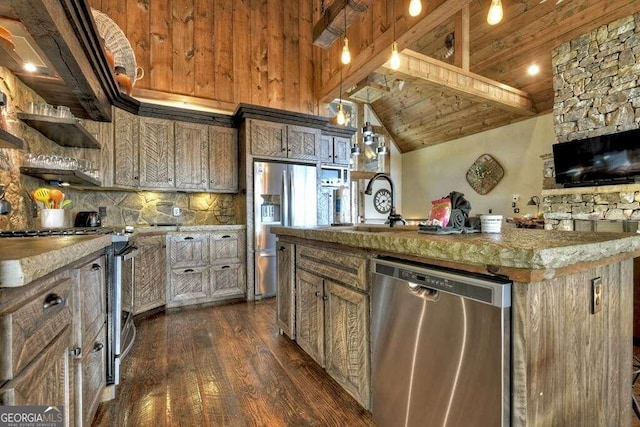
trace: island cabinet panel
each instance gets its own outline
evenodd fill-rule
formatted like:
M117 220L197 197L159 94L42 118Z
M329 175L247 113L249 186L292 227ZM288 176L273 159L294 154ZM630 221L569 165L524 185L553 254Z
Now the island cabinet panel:
M78 418L83 420L84 425L90 426L95 415L98 406L100 402L101 392L105 385L106 373L106 334L106 329L103 327L87 349L83 351L83 356L81 372L81 391L82 397L79 405L81 409L78 414Z
M238 191L238 149L237 130L232 128L224 128L209 126L209 190L216 192L225 192L234 193Z
M171 188L175 186L174 179L175 172L174 171L175 161L174 157L175 139L173 122L161 119L141 117L139 120L139 142L140 158L139 162L140 172L140 186L147 188Z
M67 323L63 329L43 351L37 354L37 358L24 369L18 376L4 384L0 389L0 405L20 406L25 405L52 406L60 406L63 411L65 426L77 425L74 421L74 375L70 365L69 348L71 340L71 325Z
M251 153L255 156L261 155L275 157L287 157L287 151L286 132L287 126L283 124L268 122L254 120L250 120Z
M315 275L302 270L296 270L296 340L299 346L318 363L323 367L325 366L324 351L324 313L323 288L323 279Z
M327 250L309 246L298 246L296 254L296 264L297 268L301 268L317 274L363 290L368 290L368 284L366 279L367 271L367 263L365 258L349 254L344 252Z
M633 277L632 260L628 259L535 283L514 283L512 315L513 359L513 399L512 426L561 425L631 425L632 331ZM591 280L601 277L603 288L601 311L592 314L592 289Z
M166 251L165 236L138 236L134 244L139 248L135 258L134 281L134 294L133 296L134 314L138 314L161 306L165 305L166 299L167 276L166 271L167 258Z
M208 126L189 123L175 122L175 166L176 180L175 185L176 189L193 190L206 190L208 177Z
M114 122L114 157L115 155L113 181L114 185L120 187L138 187L140 182L138 173L139 167L138 132L138 118L134 115L126 112L119 109L115 109Z
M277 299L277 322L281 332L284 333L292 339L295 339L295 244L280 241L277 245L277 291L276 295Z
M366 408L369 408L370 392L370 368L368 320L369 310L369 297L365 294L340 285L329 280L325 280L326 309L325 320L325 363L327 372L360 403Z

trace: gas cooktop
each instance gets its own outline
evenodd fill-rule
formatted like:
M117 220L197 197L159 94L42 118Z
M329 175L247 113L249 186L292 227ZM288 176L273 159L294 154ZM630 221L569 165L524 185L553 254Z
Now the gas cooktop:
M41 237L62 236L85 235L119 235L131 232L121 228L109 227L76 227L72 228L39 229L15 230L8 230L0 231L0 238L5 237Z

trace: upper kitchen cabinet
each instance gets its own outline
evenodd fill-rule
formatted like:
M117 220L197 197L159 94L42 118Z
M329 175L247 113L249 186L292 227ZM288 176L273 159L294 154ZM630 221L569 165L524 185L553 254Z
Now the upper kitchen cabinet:
M99 36L94 26L90 7L83 1L10 0L0 5L0 25L8 29L17 41L13 50L8 44L0 44L0 63L9 69L50 104L68 106L76 117L102 121L111 121L111 107L112 99L117 96L117 88L103 53ZM27 62L32 62L36 67L36 72L26 72L22 66Z
M258 120L250 120L251 153L255 156L262 156L277 157L304 160L317 160L316 146L320 135L319 130L302 126L290 125L283 124Z
M140 186L144 188L162 189L175 188L174 175L175 177L175 154L174 150L175 144L174 124L171 121L151 118L141 117L139 121L138 129L139 133L139 176Z
M209 152L209 190L219 192L237 193L238 189L238 143L237 130L232 128L226 128L209 126L208 140Z
M175 122L175 162L176 184L177 188L197 190L203 191L207 189L208 171L207 167L208 151L208 129L206 125L202 125L189 123L181 123Z

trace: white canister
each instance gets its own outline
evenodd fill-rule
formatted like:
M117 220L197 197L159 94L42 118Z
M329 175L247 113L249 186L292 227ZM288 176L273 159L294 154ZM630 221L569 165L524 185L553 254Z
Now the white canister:
M481 225L481 229L482 233L500 233L502 225L503 217L502 215L480 215Z
M65 213L65 209L41 209L41 224L42 228L60 228L64 227Z

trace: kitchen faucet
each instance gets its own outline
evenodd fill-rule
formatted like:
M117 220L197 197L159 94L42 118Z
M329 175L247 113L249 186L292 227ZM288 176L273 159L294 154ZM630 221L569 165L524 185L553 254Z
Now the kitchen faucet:
M384 179L388 181L390 185L391 199L390 201L391 205L390 213L387 219L388 224L389 223L390 227L394 227L395 223L399 223L406 224L406 221L400 214L396 213L394 202L394 186L390 176L385 173L376 173L370 180L363 194L371 195L373 182L379 179Z

